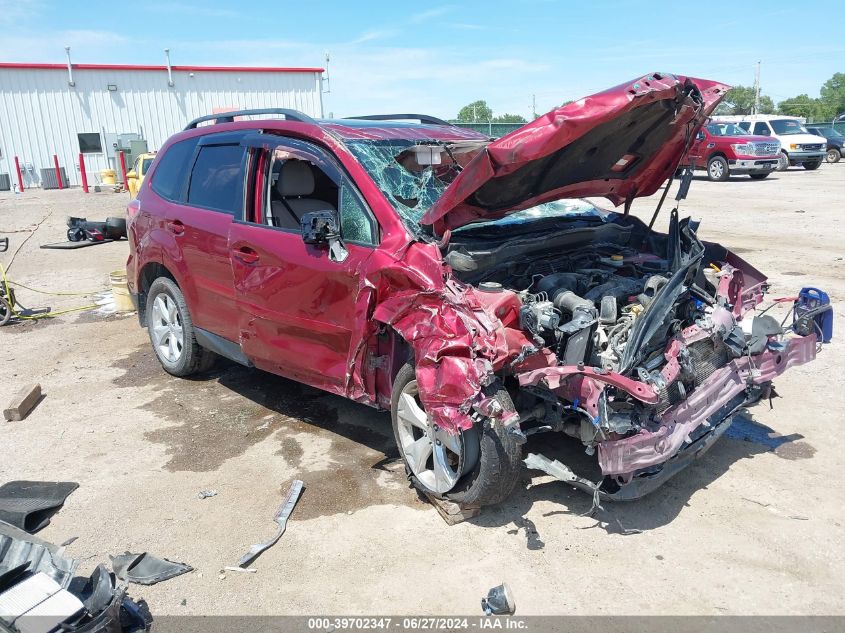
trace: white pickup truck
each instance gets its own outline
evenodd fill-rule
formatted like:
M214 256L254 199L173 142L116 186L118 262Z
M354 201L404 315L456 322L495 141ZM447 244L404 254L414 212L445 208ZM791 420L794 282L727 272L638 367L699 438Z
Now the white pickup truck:
M815 170L822 164L826 155L827 140L820 136L810 134L804 126L803 121L799 118L780 115L759 115L734 115L713 117L714 121L734 122L750 134L773 137L781 142L781 157L778 167L778 171L784 171L791 165L801 165L808 170Z

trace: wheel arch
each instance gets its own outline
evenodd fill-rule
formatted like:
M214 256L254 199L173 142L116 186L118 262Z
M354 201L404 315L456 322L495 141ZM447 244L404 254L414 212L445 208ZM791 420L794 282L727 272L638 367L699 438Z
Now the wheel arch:
M157 261L149 261L139 270L137 282L138 296L138 315L141 325L145 327L147 324L146 309L147 295L152 284L158 277L165 277L171 280L185 293L179 280L167 266L161 262Z

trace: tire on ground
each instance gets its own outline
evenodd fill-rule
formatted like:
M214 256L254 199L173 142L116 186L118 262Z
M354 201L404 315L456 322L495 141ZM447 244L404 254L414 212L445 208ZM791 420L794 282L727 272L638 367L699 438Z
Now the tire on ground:
M826 158L827 163L837 163L841 158L842 153L839 149L833 148L827 151Z
M816 161L804 162L803 165L804 169L809 170L815 170L819 168L821 166L822 162L823 161L820 160Z
M413 474L406 462L406 471L412 484L418 489L431 495L447 499L463 506L484 506L497 504L503 501L509 496L520 477L522 464L521 447L514 437L508 433L500 421L487 419L476 423L477 431L476 436L480 444L477 462L472 470L463 476L452 490L443 495L438 495L421 484ZM391 399L391 416L395 439L401 455L402 451L397 428L397 417L398 401L403 389L410 381L415 380L415 367L409 363L401 368L395 379ZM515 407L508 393L498 381L485 390L485 394L495 397L506 411L514 411Z
M749 174L750 179L759 180L766 179L770 174L770 172L769 172L764 173Z
M200 346L195 337L195 330L192 319L183 294L177 284L168 277L159 277L153 281L147 294L146 307L147 312L146 317L150 339L155 354L165 371L175 376L182 377L206 371L211 368L216 359L216 354ZM155 299L164 293L176 304L183 330L183 346L180 355L175 362L171 362L161 356L156 346L153 331L154 319L152 313Z

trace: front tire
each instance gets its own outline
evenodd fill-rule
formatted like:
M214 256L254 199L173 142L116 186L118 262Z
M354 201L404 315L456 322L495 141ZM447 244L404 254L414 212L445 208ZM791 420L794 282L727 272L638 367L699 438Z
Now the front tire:
M718 156L714 156L708 161L707 172L709 180L716 182L722 182L728 180L730 173L728 164L724 157Z
M192 319L183 294L177 284L169 278L159 277L151 284L147 298L147 319L149 336L155 353L164 370L175 376L184 377L210 369L215 359L214 354L200 346L197 342Z
M788 156L785 152L781 152L778 163L777 170L782 172L787 170L790 165L790 161Z
M521 447L514 437L507 433L500 421L489 419L479 421L470 429L453 434L434 426L420 403L414 365L405 364L395 378L391 402L391 415L395 439L411 482L420 491L439 498L444 498L464 506L485 506L500 503L508 497L518 480L521 469ZM513 411L514 407L509 395L502 387L493 387L488 395L493 395L506 411Z
M841 151L835 148L831 148L833 149L828 150L826 156L826 161L829 163L836 163L840 161L841 157Z
M767 178L770 174L770 171L766 173L749 174L749 177L754 180L762 180Z
M803 163L803 165L804 169L812 171L817 169L821 166L822 162L822 161L818 160L820 161L815 161L807 162Z

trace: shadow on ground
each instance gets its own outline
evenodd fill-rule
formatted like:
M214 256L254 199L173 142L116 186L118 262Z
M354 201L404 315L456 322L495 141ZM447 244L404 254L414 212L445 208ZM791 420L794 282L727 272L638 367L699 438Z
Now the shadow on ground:
M113 381L118 387L150 387L154 398L140 407L173 424L145 432L146 440L164 445L168 460L163 468L172 471L214 472L227 460L241 456L252 446L269 439L278 441L276 453L305 482L306 490L296 510L298 519L352 511L373 505L392 504L424 507L409 487L394 441L388 414L286 379L220 359L212 372L192 379L174 378L164 372L150 350L144 346L113 365L124 370L124 374Z
M484 527L511 525L515 527L511 532L525 535L527 549L542 549L542 536L526 516L537 501L551 501L561 507L543 515L591 515L595 520L595 524L586 529L600 528L611 534L631 535L667 525L681 513L694 493L707 487L724 474L738 461L770 453L789 460L812 458L816 450L799 434L781 435L769 427L755 421L752 412L745 410L736 416L732 425L725 434L710 450L655 491L639 500L618 502L603 501L601 509L593 510L593 499L591 495L549 477L544 473L532 470L523 471L521 482L508 501L495 508L486 509L481 515L471 520L474 524ZM594 481L600 480L600 472L594 460L585 455L581 445L567 437L550 435L534 436L524 448L524 452L541 452L548 457L565 463L578 474Z
M114 364L126 372L113 381L120 387L152 386L156 397L141 407L174 423L145 433L147 440L165 445L169 459L164 468L173 471L215 471L227 460L243 454L248 448L273 436L280 445L276 453L305 481L307 491L296 513L302 518L351 511L372 505L393 504L425 508L425 504L410 488L395 446L389 414L259 370L249 369L221 359L214 371L195 379L177 379L165 373L149 349L144 347ZM735 462L769 452L785 459L810 459L816 451L798 434L782 435L755 421L747 410L736 417L731 428L707 453L650 495L632 502L606 502L594 514L595 526L614 534L631 534L667 525L682 511L696 491L704 489L730 469ZM544 543L528 513L537 501L551 501L561 507L547 514L583 515L592 511L592 496L536 471L524 470L517 488L505 503L485 510L470 522L481 527L512 525L512 532L524 534L528 549L542 549ZM560 434L533 435L523 452L540 452L550 458L560 460L581 475L595 481L601 479L595 459L586 455L580 443ZM311 437L324 442L329 441L328 451L311 446Z

